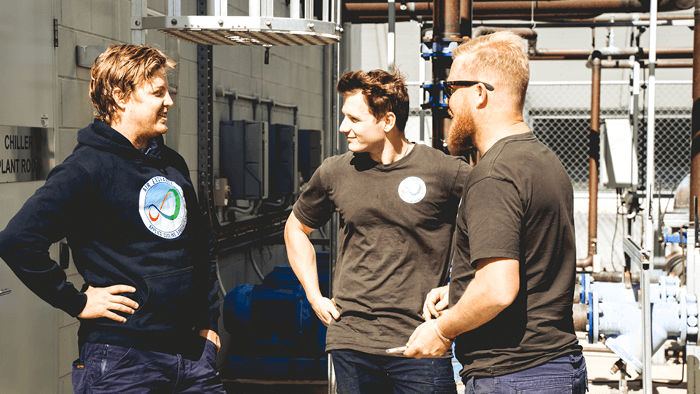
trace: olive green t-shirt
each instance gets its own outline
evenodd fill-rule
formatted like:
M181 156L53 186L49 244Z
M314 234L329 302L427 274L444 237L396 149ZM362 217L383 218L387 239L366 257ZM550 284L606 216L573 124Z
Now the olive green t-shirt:
M478 328L458 336L455 342L455 355L464 366L460 374L463 378L500 376L540 365L555 358L581 350L574 331L572 309L576 264L576 255L573 214L573 191L570 178L554 153L536 139L531 132L503 138L486 152L469 176L458 216L449 297L450 307L457 303L474 276L477 260L489 258L503 258L519 260L520 290L514 302L492 320Z
M304 224L312 228L318 228L328 221L335 210L340 214L339 248L334 281L333 295L341 314L339 320L331 322L327 334L327 350L349 349L377 355L387 355L385 349L405 345L415 328L424 321L421 315L426 294L432 289L447 283L452 234L463 185L471 168L463 159L449 156L426 145L416 145L406 157L387 165L375 162L365 153L355 154L351 152L326 159L314 174L307 189L294 206L294 215Z

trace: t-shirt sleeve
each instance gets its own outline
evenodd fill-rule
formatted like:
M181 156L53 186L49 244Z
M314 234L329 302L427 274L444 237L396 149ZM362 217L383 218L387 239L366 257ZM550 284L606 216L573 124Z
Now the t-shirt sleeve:
M476 263L479 259L490 258L506 258L520 260L520 233L523 214L522 203L518 191L514 185L507 181L489 178L485 178L472 185L467 192L465 214L469 239L472 266L476 267Z
M324 180L328 165L325 163L317 169L309 182L308 188L303 192L293 207L293 211L296 217L302 224L315 229L324 225L330 218L333 212L333 204L330 198L329 187Z

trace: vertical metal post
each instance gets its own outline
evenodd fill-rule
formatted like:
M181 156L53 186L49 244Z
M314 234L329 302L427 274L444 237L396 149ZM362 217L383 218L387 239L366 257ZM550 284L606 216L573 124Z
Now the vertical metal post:
M433 3L434 7L433 12L433 48L442 53L443 49L461 38L460 13L460 0L435 0ZM445 147L444 143L446 131L450 121L447 116L447 109L444 107L436 106L432 108L433 131L432 132L432 143L433 147L444 151ZM451 66L452 62L451 56L446 56L434 56L432 60L433 85L439 86L447 77L447 72Z
M633 129L633 155L637 155L638 150L639 130L639 99L641 80L640 62L635 59L631 76L632 80L632 103L630 115L632 116L631 122ZM637 179L638 174L629 174L631 175L630 179L634 180ZM635 167L630 165L631 171L638 171Z
M388 0L388 25L387 44L388 60L387 65L389 70L395 63L395 21L396 17L395 0Z
M588 254L586 258L592 265L597 249L597 226L598 188L599 176L598 172L600 145L600 106L601 84L601 60L598 52L595 52L592 67L593 72L592 81L591 127L589 133L590 138L589 143L589 206L588 247Z
M141 19L147 16L146 0L132 0L131 7L132 23L131 29L132 37L132 44L137 45L144 45L145 41L146 31L141 28ZM135 24L137 20L139 24L137 27Z
M300 17L300 0L290 0L290 6L289 4L290 14L290 18L295 19L301 18Z
M304 0L304 18L307 19L313 19L313 1L311 0Z
M330 132L331 146L330 157L339 154L339 138L340 112L339 108L340 104L340 96L334 88L340 76L341 58L340 44L332 44L333 51L332 53L333 63L331 69L332 75L331 82L332 112ZM331 217L329 229L329 241L330 246L329 255L329 298L333 298L333 293L335 266L337 259L338 245L339 223L338 213L336 212ZM328 355L328 394L335 394L336 384L332 357ZM337 8L337 20L340 21L340 7Z
M261 15L261 11L260 0L249 0L249 16L252 17L260 17Z
M209 0L208 9L208 15L213 16L223 16L223 17L227 16L227 6L228 0Z
M693 43L694 51L692 81L692 114L691 147L690 182L690 201L694 201L695 197L700 196L700 0L695 0ZM687 248L686 288L688 294L698 294L698 281L695 277L700 273L696 268L700 260L700 250L697 244L696 233L698 229L693 226L688 229ZM700 392L700 347L694 345L686 344L687 389L689 393ZM689 220L694 222L695 215L699 211L694 202L690 205Z
M331 6L330 1L323 1L322 4L322 11L321 20L324 21L329 21L330 19L330 8Z
M261 16L269 17L273 17L274 15L274 0L261 0L260 10Z
M213 199L213 156L213 91L212 87L213 75L213 50L211 45L204 45L198 44L197 49L197 142L198 149L197 172L198 193L200 206L207 220L213 223L214 216ZM207 15L208 9L207 0L197 0L197 15Z
M643 361L643 394L652 394L652 367L651 363L652 353L651 310L650 295L650 270L653 264L655 240L655 233L654 218L657 214L653 209L653 190L655 178L654 165L655 152L654 148L655 140L655 78L657 27L657 9L658 5L656 1L650 1L650 27L648 96L647 151L646 194L647 213L645 224L645 247L648 259L645 266L643 265L641 272L642 313Z
M167 11L167 15L170 16L181 16L181 0L168 0Z

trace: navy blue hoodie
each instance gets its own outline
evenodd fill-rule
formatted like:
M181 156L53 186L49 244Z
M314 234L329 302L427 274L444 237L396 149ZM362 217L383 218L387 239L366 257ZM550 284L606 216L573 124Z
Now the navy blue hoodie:
M69 157L51 171L45 184L29 199L0 235L0 256L29 288L45 301L75 317L84 309L87 297L66 280L65 272L48 256L49 246L65 237L69 243L76 267L86 283L83 289L123 284L135 287L137 292L122 294L138 302L139 307L133 315L121 314L127 318L126 324L105 318L81 320L78 340L111 344L170 353L182 353L184 347L198 343L197 331L201 329L217 330L219 306L211 230L202 215L185 161L179 154L164 145L162 137L151 139L147 150L136 149L125 137L104 123L98 120L78 132L78 145Z

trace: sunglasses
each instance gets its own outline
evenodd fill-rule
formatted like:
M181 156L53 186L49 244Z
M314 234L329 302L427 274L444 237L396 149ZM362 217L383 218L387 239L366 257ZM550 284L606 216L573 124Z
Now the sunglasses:
M447 81L443 82L445 96L449 99L456 90L461 87L469 87L478 84L482 84L487 90L491 91L495 90L493 86L487 83L479 81L458 80L456 81Z

